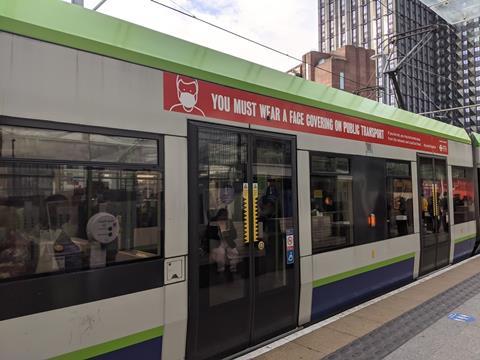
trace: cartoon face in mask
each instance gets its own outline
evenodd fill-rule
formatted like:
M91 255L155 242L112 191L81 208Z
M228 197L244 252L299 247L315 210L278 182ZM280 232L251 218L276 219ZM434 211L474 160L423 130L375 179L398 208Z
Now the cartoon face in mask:
M191 109L195 106L197 102L198 90L198 85L197 81L190 82L186 84L181 78L177 77L177 94L180 102L186 110Z
M196 106L198 99L198 94L199 88L198 81L190 78L186 78L179 75L178 74L176 80L177 96L180 103L173 105L170 109L170 111L178 111L205 116L202 110Z

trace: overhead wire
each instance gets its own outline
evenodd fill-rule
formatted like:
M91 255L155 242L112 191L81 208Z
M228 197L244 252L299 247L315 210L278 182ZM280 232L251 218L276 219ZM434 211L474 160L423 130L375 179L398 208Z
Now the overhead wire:
M159 1L155 0L149 0L152 2L183 15L191 18L210 26L234 36L276 53L294 60L306 65L311 66L322 71L329 73L336 76L340 76L340 74L321 68L316 65L310 64L302 59L298 58L287 53L260 42L256 40L251 39L245 36L211 22L198 17L186 9L182 10L183 6L180 9L172 7ZM348 78L344 76L345 81L346 80L363 88L364 84L354 80ZM181 7L172 0L168 0L170 1L179 7Z
M177 8L172 7L157 0L149 0L152 2L173 11L196 20L217 29L266 49L299 62L302 64L310 66L335 76L340 76L340 74L321 68L316 65L310 64L302 59L296 57L258 41L245 36L206 20L198 17L189 10L184 7L173 0L168 0L177 7ZM387 5L381 0L371 0L377 2L382 6L387 9L387 13L375 19L378 20L394 13L402 17L406 18L407 16L398 12L392 7ZM356 89L352 90L353 92L362 90L371 82L372 78L371 76L367 84L363 84L344 76L343 78L351 83L360 86ZM412 64L405 64L405 65L416 69L445 79L449 81L454 81L439 74L418 67ZM344 12L352 12L352 10Z

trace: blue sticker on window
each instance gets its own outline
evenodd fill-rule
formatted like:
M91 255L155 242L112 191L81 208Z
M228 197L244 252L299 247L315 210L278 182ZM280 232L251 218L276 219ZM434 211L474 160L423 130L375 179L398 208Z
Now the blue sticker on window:
M287 265L289 264L293 264L294 262L294 250L288 250L286 254L287 261Z
M472 316L467 315L459 313L452 313L448 315L448 317L449 319L457 321L470 323L475 321L475 318Z

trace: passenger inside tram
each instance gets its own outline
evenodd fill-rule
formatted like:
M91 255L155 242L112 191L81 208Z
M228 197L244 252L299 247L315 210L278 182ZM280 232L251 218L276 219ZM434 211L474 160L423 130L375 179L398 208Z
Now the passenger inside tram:
M208 231L210 242L210 254L211 260L217 264L217 272L224 272L227 265L231 273L237 271L237 265L240 261L236 243L237 233L233 223L229 216L228 210L225 208L220 208L208 227Z

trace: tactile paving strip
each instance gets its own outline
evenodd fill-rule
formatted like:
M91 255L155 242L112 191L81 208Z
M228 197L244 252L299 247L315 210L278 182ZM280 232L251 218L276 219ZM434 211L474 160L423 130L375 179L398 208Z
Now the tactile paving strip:
M409 340L430 326L448 313L462 304L466 301L480 292L480 273L469 278L412 309L400 316L386 323L373 331L343 347L323 358L325 360L346 360L350 359L361 360L369 360L382 359Z

